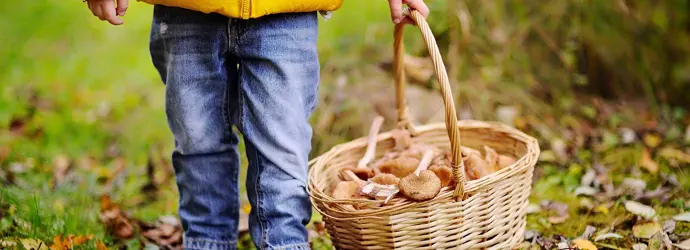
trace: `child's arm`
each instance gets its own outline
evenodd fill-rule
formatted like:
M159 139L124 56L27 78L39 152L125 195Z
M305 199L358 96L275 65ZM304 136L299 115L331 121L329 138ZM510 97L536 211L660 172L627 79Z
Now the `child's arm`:
M402 3L406 3L410 8L418 11L426 18L429 12L429 10L423 0L389 0L389 4L391 13L391 17L394 23L400 23L401 21L405 23L413 24L412 20L408 17L402 18Z
M117 0L117 8L115 5L114 0L83 0L87 2L89 8L94 16L98 17L101 20L106 20L114 25L118 25L123 24L123 20L118 16L124 16L128 6L128 0Z

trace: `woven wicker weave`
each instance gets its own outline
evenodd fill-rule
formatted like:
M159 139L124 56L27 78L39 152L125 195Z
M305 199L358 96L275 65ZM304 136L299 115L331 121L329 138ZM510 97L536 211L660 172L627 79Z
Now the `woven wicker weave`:
M468 249L472 248L511 249L522 241L526 220L526 210L531 187L533 169L539 154L538 144L535 139L513 128L499 123L468 120L458 121L447 75L433 36L423 16L416 11L404 11L414 20L421 31L433 60L445 107L446 122L413 127L407 120L407 111L404 95L402 25L397 25L395 31L395 76L399 126L405 126L413 135L412 140L452 151L453 172L457 185L443 188L435 198L424 202L413 202L397 196L384 205L383 201L359 199L335 200L330 195L333 186L339 181L338 173L341 168L355 166L366 151L367 138L363 137L350 142L338 145L310 162L308 190L315 208L323 215L327 230L336 248L341 249ZM463 146L478 149L485 145L493 148L499 153L513 156L518 160L511 165L478 180L466 181L464 174L464 167L461 157L461 141ZM394 149L394 141L388 131L377 135L376 158L381 157L384 152ZM347 204L365 204L356 210Z

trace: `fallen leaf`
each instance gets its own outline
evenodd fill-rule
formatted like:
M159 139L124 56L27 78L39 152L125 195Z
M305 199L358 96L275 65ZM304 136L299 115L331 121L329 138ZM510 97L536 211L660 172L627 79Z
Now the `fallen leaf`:
M632 249L635 250L648 250L648 246L646 244L642 243L639 243L632 245Z
M134 225L130 220L119 208L110 198L108 195L103 195L101 198L101 209L99 214L99 218L101 222L105 225L107 231L112 235L118 238L123 239L131 239L134 235Z
M573 245L579 249L584 250L597 250L597 247L591 242L585 239L576 239L572 241Z
M686 212L686 213L679 214L673 217L673 218L675 221L679 221L690 222L690 212Z
M94 235L80 236L76 236L70 235L67 237L63 239L61 235L57 236L53 238L53 244L48 248L52 250L57 250L72 249L76 246L80 245L92 239Z
M625 201L625 207L627 211L640 216L644 218L648 219L652 217L656 214L656 211L652 208L646 205L633 201Z
M539 233L537 231L531 230L526 230L524 234L524 239L527 240L532 240L534 238L539 236Z
M20 241L22 245L25 249L30 250L37 250L46 247L43 241L39 240L40 239L25 238L24 239L20 239Z
M558 162L558 158L553 150L545 150L539 154L539 161L544 162Z
M592 237L595 232L596 232L597 228L589 225L587 225L582 236L580 237L583 239L588 239Z
M586 198L582 198L580 201L580 208L584 208L586 210L590 210L594 209L594 204L591 200L591 199Z
M639 163L640 165L651 173L657 173L659 169L659 167L657 163L653 160L651 158L649 151L646 149L644 149L641 156Z
M597 192L597 190L592 187L586 186L581 186L577 188L576 188L574 193L576 196L581 195L592 196L596 194Z
M647 244L648 244L648 248L653 249L662 249L662 242L661 237L659 231L651 236L648 241Z
M609 212L609 211L608 207L602 204L603 205L599 205L594 208L593 211L599 213L604 214L608 214Z
M548 217L548 221L553 224L559 224L564 222L569 218L568 209L568 205L564 203L548 201L543 201L541 204L542 208L556 213L556 214Z
M8 240L10 239L6 239L4 240L0 239L0 249L4 248L15 247L16 247L17 243L13 241Z
M633 226L633 234L635 237L648 239L658 232L661 231L661 226L658 222L654 221L649 221L651 222L647 222L639 223Z
M568 157L566 150L566 145L564 141L560 139L556 139L551 141L551 148L554 152L560 161L565 161Z
M541 211L541 207L540 206L536 204L530 203L527 207L526 211L528 215L529 214L538 213Z
M595 237L594 240L595 242L613 238L618 239L622 238L624 237L619 234L613 233L604 233L606 234L602 234Z
M99 250L107 250L107 249L106 245L101 241L99 239L96 243L96 249Z
M671 249L673 248L673 244L668 235L668 234L662 231L663 232L660 232L661 239L662 243L666 249Z
M686 163L690 163L690 154L688 154L680 150L668 147L665 147L658 152L658 155L667 159L673 159Z
M596 177L596 172L595 170L590 168L591 169L588 169L586 173L582 176L581 181L581 186L591 186L593 183Z
M663 231L669 233L673 232L675 230L676 222L673 220L668 220L664 223L663 227Z
M172 216L161 216L154 224L142 223L139 224L142 231L142 235L148 243L151 243L164 249L182 249L182 227L176 217Z
M548 222L552 224L559 224L563 223L568 219L569 215L564 215L566 216L552 216L548 217Z
M687 239L681 242L674 244L673 245L678 248L684 250L690 250L690 238Z
M620 187L625 189L636 190L634 191L643 190L646 188L646 183L644 180L638 179L629 178L625 178L622 182Z
M636 136L635 131L629 128L627 128L623 127L623 128L618 129L618 131L621 137L621 142L624 144L629 144L635 142L636 138L637 140Z
M651 148L653 148L657 147L661 143L661 139L658 135L649 133L646 133L643 137L644 144Z

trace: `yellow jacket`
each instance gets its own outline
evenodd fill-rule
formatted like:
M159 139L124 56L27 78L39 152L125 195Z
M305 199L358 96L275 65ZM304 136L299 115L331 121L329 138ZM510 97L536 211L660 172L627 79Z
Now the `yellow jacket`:
M332 11L341 7L343 0L138 0L151 4L157 4L194 10L206 13L218 13L229 17L245 19L255 18L270 14L294 12L328 11Z

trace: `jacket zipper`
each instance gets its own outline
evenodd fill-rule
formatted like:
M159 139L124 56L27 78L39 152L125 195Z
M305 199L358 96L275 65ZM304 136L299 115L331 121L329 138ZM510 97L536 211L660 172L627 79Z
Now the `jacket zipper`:
M250 1L252 0L240 0L241 8L241 18L246 19L248 19L250 15Z

